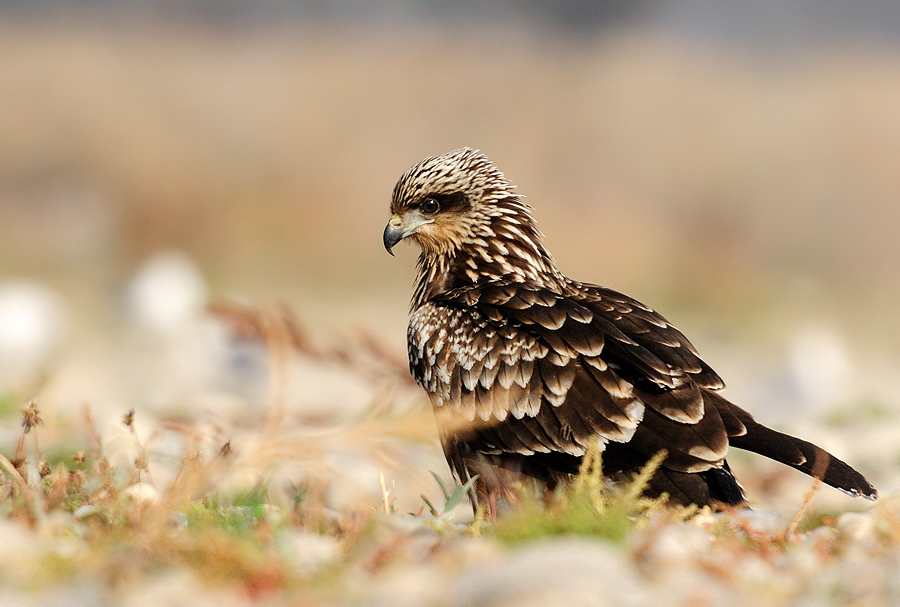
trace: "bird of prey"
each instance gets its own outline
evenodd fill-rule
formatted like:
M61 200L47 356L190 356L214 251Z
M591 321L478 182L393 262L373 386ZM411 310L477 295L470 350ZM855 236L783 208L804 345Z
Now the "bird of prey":
M411 239L421 248L408 328L408 352L411 373L428 394L436 414L441 443L451 469L461 484L478 475L469 496L492 516L516 503L519 487L528 481L549 490L576 474L587 449L594 443L601 446L603 474L612 480L630 477L662 450L667 454L644 492L652 497L667 494L671 503L719 506L745 506L745 496L725 460L729 446L752 451L793 467L851 495L875 499L878 492L860 473L816 445L768 428L719 394L725 383L702 359L687 338L661 315L636 300L608 288L572 280L560 272L544 244L529 208L501 172L479 151L465 148L425 159L412 167L396 182L391 201L392 216L382 235L388 253L401 239Z

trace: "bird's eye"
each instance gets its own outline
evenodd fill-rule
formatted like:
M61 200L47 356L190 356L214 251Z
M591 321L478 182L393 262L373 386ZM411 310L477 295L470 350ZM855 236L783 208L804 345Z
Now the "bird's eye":
M420 209L423 213L428 214L433 214L439 212L439 203L433 198L427 198L420 203Z

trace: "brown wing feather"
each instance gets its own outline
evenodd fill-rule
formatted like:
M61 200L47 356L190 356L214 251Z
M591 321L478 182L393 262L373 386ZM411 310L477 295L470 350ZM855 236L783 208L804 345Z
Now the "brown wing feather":
M608 288L572 281L569 285L571 293L566 293L617 327L620 331L664 363L671 369L690 375L699 386L711 389L720 389L724 387L724 382L699 356L691 342L677 329L658 313L634 299ZM648 378L662 385L671 385L659 381L660 378L648 374Z
M432 396L445 432L474 450L489 453L513 452L523 454L553 451L581 455L593 439L633 443L648 458L663 448L671 453L671 468L681 471L704 470L721 463L727 447L727 434L717 411L705 411L701 391L688 374L675 369L586 306L561 295L520 285L505 285L454 293L418 309L411 324L410 355L413 373ZM639 389L623 378L617 368L633 368L643 365L677 386L666 388L651 380ZM621 361L606 350L613 341L638 353ZM443 369L426 374L420 369L426 360ZM477 386L458 366L480 375ZM438 332L447 343L439 346L433 336Z
M564 296L544 289L522 285L490 286L466 291L465 300L499 322L516 322L523 331L536 336L557 356L595 362L602 372L611 367L618 382L633 385L641 402L674 420L684 423L697 423L705 417L701 386L723 386L721 380L696 354L695 349L685 337L662 317L636 301L610 290L580 283ZM616 395L616 387L607 384L602 386L609 395ZM633 395L629 393L626 400L633 401Z

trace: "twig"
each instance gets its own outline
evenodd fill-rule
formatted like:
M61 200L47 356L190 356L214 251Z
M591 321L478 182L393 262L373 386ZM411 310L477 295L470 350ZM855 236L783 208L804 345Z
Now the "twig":
M134 463L137 473L137 480L141 483L141 472L145 470L149 484L155 486L152 476L149 469L149 461L145 447L137 436L134 424L135 413L135 409L130 409L123 419L123 423L128 427L133 438L139 450L139 454Z
M13 480L24 497L26 501L31 507L32 514L38 529L45 528L46 516L45 517L43 498L40 491L35 491L27 482L8 458L0 452L0 468L8 474Z
M790 522L785 532L784 537L785 541L789 539L794 535L799 524L804 517L809 506L822 483L822 482L819 478L815 478L812 485L805 495L800 507L795 515Z
M263 312L263 334L269 356L269 395L263 425L266 432L270 434L278 433L283 426L286 415L290 360L292 346L295 338L292 334L291 329L285 316L277 310L268 309Z
M8 458L0 452L0 468L8 474L15 482L18 487L23 493L27 494L31 491L31 487L27 483L24 478Z
M394 488L394 484L392 481L390 488L386 488L383 471L379 470L379 482L382 493L382 505L385 513L389 514L391 513L392 507L390 496L390 491Z

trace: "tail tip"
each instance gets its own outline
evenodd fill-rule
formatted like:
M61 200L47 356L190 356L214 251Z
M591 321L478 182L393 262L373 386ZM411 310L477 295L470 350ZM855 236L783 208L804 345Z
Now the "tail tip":
M862 490L855 487L852 488L838 487L841 491L853 497L861 497L869 501L876 501L878 498L878 491L871 484L867 484Z

